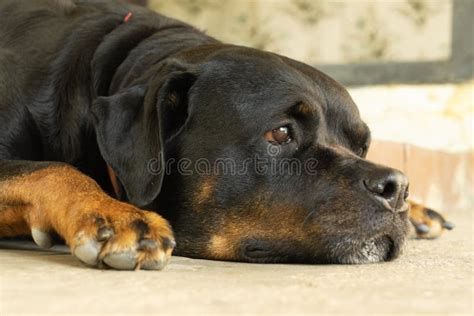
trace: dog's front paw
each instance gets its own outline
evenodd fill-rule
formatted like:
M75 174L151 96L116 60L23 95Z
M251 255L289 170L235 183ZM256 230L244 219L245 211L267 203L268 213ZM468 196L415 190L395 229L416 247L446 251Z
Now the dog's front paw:
M441 236L444 230L450 230L454 228L454 224L450 222L445 220L443 216L437 212L422 205L410 201L410 220L413 225L413 237L425 239L433 239Z
M175 244L172 232L166 220L154 213L138 209L128 204L113 200L101 204L91 210L79 212L80 216L69 224L70 228L66 241L69 245L73 254L87 265L98 267L109 267L122 270L144 269L149 270L161 270L168 262Z

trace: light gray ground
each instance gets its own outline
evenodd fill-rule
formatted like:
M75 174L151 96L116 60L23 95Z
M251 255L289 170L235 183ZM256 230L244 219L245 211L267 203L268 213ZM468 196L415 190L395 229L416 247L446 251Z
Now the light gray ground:
M456 229L437 240L410 241L403 256L394 262L368 265L265 265L197 260L175 257L169 266L162 272L149 271L127 272L97 270L86 268L71 256L60 252L32 250L9 250L11 242L0 242L0 315L23 313L34 313L129 314L226 314L230 313L249 314L305 314L328 313L361 314L372 312L377 314L398 313L411 314L415 313L472 314L473 289L472 242L472 214L471 210L462 212L452 212L449 218L457 225Z

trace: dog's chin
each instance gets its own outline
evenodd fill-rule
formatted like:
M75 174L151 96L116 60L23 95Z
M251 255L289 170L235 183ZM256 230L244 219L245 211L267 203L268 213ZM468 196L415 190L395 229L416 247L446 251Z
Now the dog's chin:
M361 264L374 263L394 260L400 253L404 240L400 238L393 238L387 235L375 237L364 241L362 241L350 238L345 238L331 245L330 250L330 255L328 259L329 263L352 264Z
M347 236L332 240L328 243L323 251L317 251L317 254L313 255L311 250L303 246L296 241L293 242L294 246L290 248L281 246L288 245L288 240L286 243L278 242L266 242L250 240L243 244L242 250L239 256L229 260L241 261L253 263L302 263L306 264L310 263L337 264L363 264L383 262L392 260L399 256L402 247L404 243L404 237L396 235L377 235L379 236L362 239L360 236Z

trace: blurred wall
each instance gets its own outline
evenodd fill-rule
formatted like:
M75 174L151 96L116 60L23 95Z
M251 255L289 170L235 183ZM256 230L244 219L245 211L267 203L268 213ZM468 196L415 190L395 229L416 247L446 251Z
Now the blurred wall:
M473 79L474 47L473 21L474 17L474 1L469 0L265 0L149 0L150 7L165 14L189 22L220 40L277 52L319 67L345 85L358 85L392 83L427 83L456 82Z
M404 0L392 1L344 0L340 1L320 0L177 0L171 1L151 0L149 6L163 13L186 21L224 41L273 51L309 63L346 63L366 61L393 61L440 60L447 59L450 54L452 0Z

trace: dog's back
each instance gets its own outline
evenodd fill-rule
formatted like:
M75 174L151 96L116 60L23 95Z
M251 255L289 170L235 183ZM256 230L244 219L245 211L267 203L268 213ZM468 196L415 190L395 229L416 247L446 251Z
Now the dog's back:
M75 10L75 6L72 2L64 1L45 1L1 0L0 5L0 123L2 127L0 134L0 157L5 158L23 157L28 159L41 160L40 138L28 107L32 105L37 98L37 92L46 80L49 66L60 47L60 42L80 15L74 17L71 13Z
M72 2L8 0L1 0L0 5L0 40L1 58L11 58L10 54L15 58L15 62L29 67L33 70L48 63L54 52L59 49L58 44L60 40L72 26L82 15L86 13L85 10L79 10ZM1 62L4 65L9 63Z
M95 64L108 65L106 77L109 81L116 68L134 46L161 27L185 24L165 17L140 7L108 1L104 2L93 1L17 0L0 0L0 125L4 127L0 132L0 157L14 159L73 161L71 151L65 154L59 152L60 144L45 151L40 145L46 143L54 145L60 139L59 131L51 130L51 126L57 126L57 122L50 122L60 116L66 124L61 135L70 134L61 141L71 144L79 132L80 116L92 101L91 85L99 80L95 77L105 78L102 74L94 75L92 67L88 67L96 56L101 55L101 61ZM134 26L124 28L119 26L126 24L133 11ZM109 82L107 82L102 92L107 95ZM27 148L26 152L18 152L18 148ZM44 126L38 126L37 121L44 122ZM115 64L110 67L109 61ZM65 117L73 117L70 121Z

